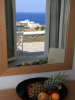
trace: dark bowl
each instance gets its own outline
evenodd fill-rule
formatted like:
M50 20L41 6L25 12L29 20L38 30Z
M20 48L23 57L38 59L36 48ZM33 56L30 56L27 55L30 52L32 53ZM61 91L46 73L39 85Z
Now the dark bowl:
M36 78L28 79L24 81L21 82L21 84L20 82L16 88L16 92L19 97L24 100L32 100L29 96L27 91L26 90L27 86L30 86L28 85L33 84L37 82L41 82L43 85L43 82L47 79L49 78L40 77L42 78ZM62 100L68 95L68 91L67 87L63 84L60 85L62 85L62 89L60 91L60 100Z

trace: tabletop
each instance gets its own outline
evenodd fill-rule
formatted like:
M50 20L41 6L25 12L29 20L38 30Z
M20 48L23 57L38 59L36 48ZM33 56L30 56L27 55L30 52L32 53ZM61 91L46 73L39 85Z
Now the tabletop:
M23 100L21 99L20 99L16 93L16 89L10 89L8 90L1 90L0 93L0 100ZM68 89L68 96L63 100L75 100L75 81L68 81L70 82L65 82L64 84Z

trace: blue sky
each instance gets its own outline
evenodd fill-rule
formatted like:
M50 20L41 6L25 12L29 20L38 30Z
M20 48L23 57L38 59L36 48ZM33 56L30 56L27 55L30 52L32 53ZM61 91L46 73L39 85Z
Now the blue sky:
M16 12L45 12L46 8L46 0L16 0Z

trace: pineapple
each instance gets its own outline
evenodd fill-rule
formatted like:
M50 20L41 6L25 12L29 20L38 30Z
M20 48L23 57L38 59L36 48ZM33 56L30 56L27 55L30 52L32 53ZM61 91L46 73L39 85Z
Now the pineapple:
M43 86L40 82L40 84L34 85L35 86L28 91L29 97L30 97L34 100L36 100L39 93L44 92L46 91L45 86L44 88L44 84Z
M44 86L47 91L55 89L57 86L58 88L59 83L65 82L66 81L65 78L67 75L60 75L60 72L59 74L54 76L55 77L52 76L44 82Z

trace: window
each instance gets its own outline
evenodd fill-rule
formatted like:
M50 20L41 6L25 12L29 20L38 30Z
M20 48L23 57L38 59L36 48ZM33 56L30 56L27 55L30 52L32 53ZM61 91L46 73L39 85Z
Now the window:
M40 3L40 0L15 0L16 2L16 24L17 28L16 26L17 30L16 32L17 36L17 56L18 58L23 57L33 57L40 56L44 56L44 43L45 39L44 41L45 35L45 20L46 4L46 0L43 0L43 2L41 1ZM41 6L42 4L42 8ZM20 40L21 38L21 42Z
M67 26L67 15L69 15L65 13L68 12L68 9L66 9L68 5L69 0L46 0L46 17L45 32L45 51L43 56L39 56L35 57L36 56L30 57L23 57L26 59L31 58L29 59L36 58L44 58L48 56L49 48L53 47L54 48L65 48L65 44L66 32L66 27L64 26ZM14 60L17 59L17 54L16 49L17 51L16 44L16 33L15 35L16 31L16 15L15 4L15 0L7 0L7 1L5 0L5 4L6 16L6 25L7 41L7 46L8 50L7 48L8 54L8 61Z

